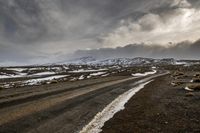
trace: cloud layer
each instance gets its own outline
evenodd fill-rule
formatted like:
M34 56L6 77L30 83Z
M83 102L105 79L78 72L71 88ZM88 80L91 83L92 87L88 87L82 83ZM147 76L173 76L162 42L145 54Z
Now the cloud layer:
M142 57L161 58L167 58L186 59L199 59L200 55L199 50L200 52L200 40L197 41L193 43L187 41L176 44L175 45L171 45L168 47L167 48L160 45L156 45L136 44L130 44L122 47L112 48L104 48L92 50L80 50L76 52L72 55L72 57L77 58L90 56L95 58L97 59L116 58L127 57L131 58L138 57Z
M143 44L150 46L154 44L165 46L175 44L186 40L193 42L199 38L200 28L200 8L200 2L195 0L122 0L61 0L0 0L0 64L33 64L51 62L56 62L64 58L68 58L70 54L78 50L93 49L112 47L124 46L128 44Z
M120 26L114 30L106 36L102 38L105 47L109 47L111 46L113 47L120 46L132 43L137 43L156 44L165 45L169 42L170 42L176 43L188 40L186 41L193 41L193 42L199 39L200 27L200 10L192 7L192 5L186 0L174 0L174 1L168 4L167 3L164 5L168 7L160 7L153 9L148 13L144 15L137 20L125 19L127 20L122 20Z

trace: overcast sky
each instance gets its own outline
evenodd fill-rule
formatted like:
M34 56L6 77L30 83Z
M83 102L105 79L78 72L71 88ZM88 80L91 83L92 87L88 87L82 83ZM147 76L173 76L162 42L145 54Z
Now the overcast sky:
M187 45L197 45L195 41L199 39L200 31L200 0L0 0L0 64L36 64L50 62L58 62L63 59L71 57L75 51L79 50L94 51L93 49L109 48L124 47L129 44L135 44L149 47L157 45L161 47L169 49L182 42L187 41ZM187 56L193 57L191 54Z

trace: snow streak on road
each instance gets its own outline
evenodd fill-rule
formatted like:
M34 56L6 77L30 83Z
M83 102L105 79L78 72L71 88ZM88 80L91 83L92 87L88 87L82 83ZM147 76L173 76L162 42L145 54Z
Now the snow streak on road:
M106 121L107 121L113 117L115 113L119 112L119 111L124 109L124 106L129 100L133 95L143 88L145 88L143 87L152 81L153 80L140 84L137 86L127 91L119 96L113 101L102 110L104 111L99 112L88 125L87 125L79 132L82 133L98 133L102 131L101 129Z

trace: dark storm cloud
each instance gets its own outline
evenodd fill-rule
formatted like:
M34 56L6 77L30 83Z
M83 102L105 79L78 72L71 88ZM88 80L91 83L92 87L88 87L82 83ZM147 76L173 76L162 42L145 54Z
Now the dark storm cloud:
M1 30L1 35L7 39L8 41L12 41L20 43L29 43L36 42L41 39L47 40L51 37L57 36L55 37L59 39L68 38L72 38L77 39L87 37L96 37L97 34L104 32L108 28L104 26L112 25L116 24L111 22L116 20L119 16L117 15L119 14L123 15L124 7L129 8L128 4L136 2L113 0L100 1L88 0L76 0L78 1L70 0L58 0L56 1L50 0L2 0L0 2Z
M40 14L40 10L37 3L35 1L29 0L24 1L20 0L13 1L15 0L9 0L5 1L1 0L0 2L0 6L1 32L1 37L4 37L7 41L15 43L19 43L37 40L44 32L45 31L44 26L41 22Z
M145 0L140 1L136 0L100 0L102 1L92 0L58 0L56 1L50 0L2 0L0 2L1 28L2 26L1 32L5 37L10 36L8 40L20 41L20 43L24 41L33 42L40 40L41 38L46 40L45 37L49 35L55 36L60 38L65 37L70 38L74 36L79 38L84 37L96 37L96 35L101 33L107 31L110 26L113 27L117 24L118 21L124 18L130 17L131 18L136 18L141 16L143 12L147 12L148 10L152 8L157 4L154 3L163 3L162 0L151 0L153 1Z
M160 33L151 34L150 32L154 30L158 31L161 26L165 27L167 25L171 26L171 23L167 21L176 16L180 16L190 12L194 15L198 16L200 14L194 13L200 6L200 2L193 0L133 0L0 0L0 41L1 39L0 48L0 58L1 64L5 64L5 62L25 62L30 63L56 61L60 58L56 58L71 53L79 49L92 49L106 47L110 47L123 46L130 43L143 42L156 40L156 42L168 42L171 38L170 34L165 34L161 35ZM196 38L199 29L198 24L199 20L195 20L192 28L189 29L187 34L184 30L184 35L181 34L177 41L183 41L180 36L188 36L188 34L192 35L192 39ZM191 34L191 30L196 28L195 35ZM179 10L179 8L185 8L188 10ZM173 34L180 32L181 31L175 31ZM145 30L147 32L143 34ZM133 38L134 35L137 38ZM168 40L164 38L169 38Z
M199 50L200 52L200 40L197 41L193 43L187 41L178 43L179 44L168 46L170 47L164 47L159 45L155 45L135 44L130 44L123 47L111 48L105 48L90 50L80 50L76 52L71 56L75 58L91 56L96 58L97 59L115 58L126 57L132 58L137 57L143 57L162 58L168 58L187 59L199 59L200 55Z

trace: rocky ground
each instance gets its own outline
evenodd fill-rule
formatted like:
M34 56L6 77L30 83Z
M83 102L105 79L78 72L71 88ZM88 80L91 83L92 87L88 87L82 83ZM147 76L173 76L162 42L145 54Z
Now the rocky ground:
M200 76L199 72L200 68L198 65L188 66L182 65L136 66L132 67L112 66L86 66L82 65L72 66L61 65L59 66L38 66L36 67L0 68L0 133L41 133L45 132L52 133L69 133L78 132L94 118L97 113L101 112L104 108L121 95L145 81L154 80L133 96L125 106L125 109L115 114L113 118L107 121L104 126L102 132L110 133L123 132L121 133L140 132L200 132L200 122L199 103L200 95L199 88ZM171 72L168 75L160 77L160 74L166 74L166 72Z
M194 73L190 71L191 72L183 72L184 75L180 74L174 76L174 73L170 75L164 76L162 78L158 78L149 84L134 96L129 101L125 106L124 110L117 113L113 118L106 122L103 128L103 133L130 133L134 132L139 133L153 132L151 133L160 132L172 133L183 132L200 132L200 91L191 91L185 90L185 88L192 78ZM171 84L172 82L177 81L178 78L180 84Z
M51 65L47 66L32 66L4 67L0 67L0 90L12 88L18 88L26 86L40 86L40 85L56 83L61 82L71 82L83 80L88 79L99 79L104 77L123 76L132 76L132 74L139 73L143 73L148 71L152 71L152 70L151 66L147 66L123 67L119 65L107 66L101 66L81 65Z

